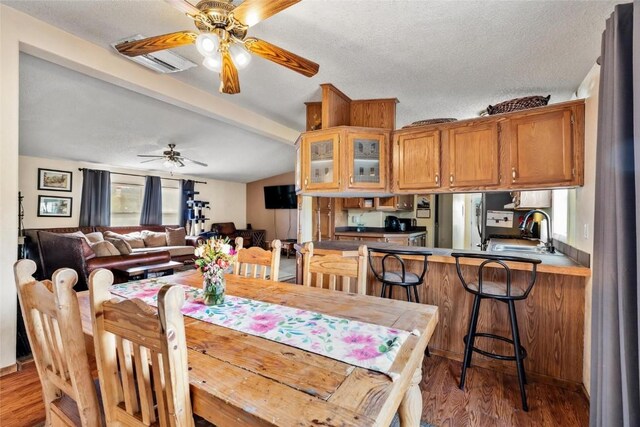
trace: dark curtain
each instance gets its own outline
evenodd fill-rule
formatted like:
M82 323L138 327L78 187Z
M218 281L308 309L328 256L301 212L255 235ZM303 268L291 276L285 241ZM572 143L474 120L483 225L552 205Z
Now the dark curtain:
M145 188L140 220L140 225L158 225L162 224L162 201L161 178L156 176L146 176Z
M79 226L110 226L111 204L111 190L110 171L83 169L83 180Z
M195 182L192 180L186 180L182 179L181 182L181 203L182 219L180 225L185 226L189 218L189 207L187 203L189 198L194 199L193 193L195 188Z
M638 310L640 306L639 296L640 278L638 274L640 229L640 1L630 4L618 5L607 23L603 34L599 102L595 223L594 246L591 364L591 391L590 426L637 426L640 421L639 333L640 329Z

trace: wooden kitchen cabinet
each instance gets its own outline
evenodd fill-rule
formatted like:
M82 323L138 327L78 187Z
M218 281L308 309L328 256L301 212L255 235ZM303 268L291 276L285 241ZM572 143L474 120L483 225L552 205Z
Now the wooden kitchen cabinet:
M394 192L437 189L441 187L441 171L440 164L441 142L439 130L403 130L395 134L393 145L393 187Z
M499 149L498 126L497 122L482 122L449 129L448 134L446 156L448 163L448 185L450 189L467 188L490 188L499 186Z
M577 115L583 121L583 107L581 116L575 107L568 107L550 111L536 112L512 118L505 123L506 135L505 147L509 152L510 169L506 172L511 187L518 188L525 186L529 187L533 186L537 187L555 185L561 186L571 184L581 185L582 170L578 171L578 163L582 169L582 157L583 147L582 140L577 137L575 128Z
M340 179L340 133L332 130L327 130L304 133L301 139L301 154L302 158L301 162L302 190L339 190L341 182Z
M342 207L344 210L353 209L374 210L375 206L375 198L357 198L350 197L352 198L346 198L342 199Z
M376 210L383 211L413 211L414 203L414 199L413 195L398 195L400 196L382 197L376 199Z
M300 171L302 192L327 192L336 193L364 191L385 192L387 188L388 162L387 158L389 153L388 140L389 131L381 129L340 126L333 128L303 133L300 139L301 149Z

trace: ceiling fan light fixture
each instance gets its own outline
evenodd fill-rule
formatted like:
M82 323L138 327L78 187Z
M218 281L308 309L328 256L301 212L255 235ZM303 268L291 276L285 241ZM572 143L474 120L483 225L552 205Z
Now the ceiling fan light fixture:
M205 57L202 64L203 66L212 71L217 72L219 73L221 70L221 66L222 62L220 54L212 56L206 57Z
M229 49L232 59L234 63L238 69L243 69L247 67L251 61L251 57L250 53L241 46L236 44L234 44L229 47Z
M196 41L196 47L200 54L206 57L214 56L218 51L220 44L219 40L217 35L210 33L202 33L197 36Z
M168 159L163 162L163 166L168 169L171 169L177 166L175 162L175 161Z

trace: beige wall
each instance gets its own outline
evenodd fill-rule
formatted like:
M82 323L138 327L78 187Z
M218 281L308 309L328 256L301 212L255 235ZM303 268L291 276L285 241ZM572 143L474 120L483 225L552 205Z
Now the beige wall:
M586 100L585 113L585 179L584 186L570 191L570 209L569 224L576 224L569 231L569 243L579 249L592 254L591 263L592 269L594 264L593 255L593 244L595 201L596 157L598 109L600 66L594 65L578 89L577 96ZM592 280L588 277L585 290L585 331L583 369L583 380L586 390L590 393L591 329L592 295Z
M39 158L26 156L19 156L19 188L24 197L23 205L25 214L24 227L29 228L70 227L78 226L82 186L82 173L77 169L82 168L91 168L108 170L116 172L159 176L163 178L186 179L191 179L208 182L205 184L195 184L195 190L200 192L198 200L210 201L211 210L205 210L205 215L212 220L205 223L205 229L209 229L211 222L220 222L233 221L240 227L244 227L246 223L246 184L199 178L175 174L161 173L154 171L143 171L111 167L106 165L64 160ZM60 192L42 191L37 189L38 168L46 168L73 172L72 192ZM38 195L72 197L72 218L37 217L37 211ZM144 185L144 178L113 174L112 182L139 184Z
M265 229L267 242L274 239L297 239L297 209L265 209L264 190L264 186L281 185L293 185L295 181L294 171L253 182L246 184L246 222L251 224L254 229Z

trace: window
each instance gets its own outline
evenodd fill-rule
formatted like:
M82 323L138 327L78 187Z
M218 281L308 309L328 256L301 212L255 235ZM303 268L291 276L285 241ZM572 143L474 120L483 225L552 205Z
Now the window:
M139 225L144 195L144 184L132 183L111 183L111 226L124 226ZM163 224L170 225L179 224L181 215L180 202L180 192L177 180L173 181L163 180L162 193L162 208L163 214L162 218ZM144 183L144 178L140 180Z
M111 183L111 226L118 226L138 225L140 222L140 217L144 191L144 185L134 184Z
M181 213L180 204L180 193L179 188L169 187L162 186L162 214L163 224L168 225L173 225L180 224Z
M558 189L552 191L552 213L553 237L564 242L568 242L568 226L569 204L569 193L568 189Z

